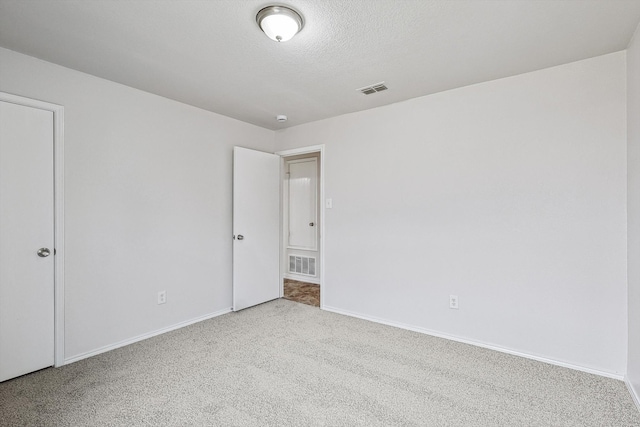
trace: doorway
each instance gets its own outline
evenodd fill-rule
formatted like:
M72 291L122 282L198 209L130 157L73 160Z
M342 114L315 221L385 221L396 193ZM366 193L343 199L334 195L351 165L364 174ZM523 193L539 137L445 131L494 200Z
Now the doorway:
M324 266L323 251L323 243L324 213L322 208L323 192L323 145L276 153L282 157L282 210L281 263L282 289L281 294L283 298L322 308L324 299L322 286Z
M63 316L63 259L64 255L63 224L63 107L39 101L0 92L0 161L2 165L0 176L2 195L0 199L0 221L3 238L0 244L1 257L0 276L0 382L43 368L64 365Z
M238 311L285 295L284 280L296 287L299 281L314 288L320 293L316 306L323 307L326 290L319 291L324 285L324 210L320 202L324 198L323 145L284 151L273 154L234 146L233 188L233 311ZM301 195L314 205L296 204L293 210L294 217L305 221L297 223L293 241L289 239L289 233L285 236L284 229L289 230L289 224L285 225L285 219L290 213L288 204L283 203L289 196L289 186L288 177L285 173L285 167L302 180L315 181L294 189L294 197Z

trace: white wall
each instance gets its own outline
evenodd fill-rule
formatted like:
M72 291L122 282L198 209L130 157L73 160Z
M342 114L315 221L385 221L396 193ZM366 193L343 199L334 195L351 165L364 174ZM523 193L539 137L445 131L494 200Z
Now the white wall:
M274 132L0 48L0 91L63 105L65 109L65 218L66 233L65 358L71 358L182 322L228 309L231 305L231 212L232 146L237 145L269 151L274 149ZM167 290L167 304L157 306L156 297L159 290Z
M621 52L570 64L418 98L401 103L290 128L276 133L276 150L326 143L326 197L333 199L333 209L326 211L325 303L328 308L434 332L618 376L626 372L627 313L626 308L626 187L625 52ZM459 295L460 310L448 309L449 294Z
M66 358L71 358L167 327L231 307L231 161L233 144L269 151L326 143L326 196L333 198L334 208L326 211L326 305L330 308L389 321L612 374L625 374L627 349L626 266L625 52L410 100L406 102L295 127L276 133L260 128L0 48L0 90L65 106L66 288ZM640 384L640 344L634 331L640 320L640 274L630 262L630 324L629 379ZM638 137L638 87L632 55L638 56L637 41L629 52L630 165ZM630 216L640 203L631 193L638 167L630 167L629 251L640 250L640 234ZM460 296L460 310L448 310L448 294ZM156 292L167 289L168 304L156 305Z
M640 396L640 25L627 51L627 124L628 134L627 157L628 173L627 192L628 250L628 323L629 328L628 345L627 381L631 386L638 400Z

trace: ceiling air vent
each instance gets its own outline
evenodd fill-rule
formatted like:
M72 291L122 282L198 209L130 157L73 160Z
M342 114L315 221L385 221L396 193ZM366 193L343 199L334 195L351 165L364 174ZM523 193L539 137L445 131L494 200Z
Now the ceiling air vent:
M368 95L383 91L388 89L384 82L380 82L373 85L372 85L357 89L357 90L366 95Z

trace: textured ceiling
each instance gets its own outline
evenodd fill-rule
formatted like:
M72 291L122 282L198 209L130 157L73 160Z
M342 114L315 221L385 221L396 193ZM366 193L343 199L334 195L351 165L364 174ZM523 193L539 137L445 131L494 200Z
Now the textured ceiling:
M279 44L268 39L255 24L255 14L270 2L262 0L132 0L28 1L0 0L0 46L274 130L467 85L526 72L625 49L640 19L640 0L471 1L389 0L290 0L279 3L295 7L305 18L305 28L289 42ZM355 89L385 80L389 90L366 97ZM288 114L290 120L283 124L274 120L277 114Z

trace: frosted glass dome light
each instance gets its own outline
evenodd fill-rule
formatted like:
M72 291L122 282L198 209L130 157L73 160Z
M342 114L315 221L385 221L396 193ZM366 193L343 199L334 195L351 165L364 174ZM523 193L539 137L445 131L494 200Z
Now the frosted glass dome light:
M292 9L284 6L269 6L260 10L256 17L256 22L265 34L271 39L278 42L288 41L303 28L304 24L303 18L299 13Z

